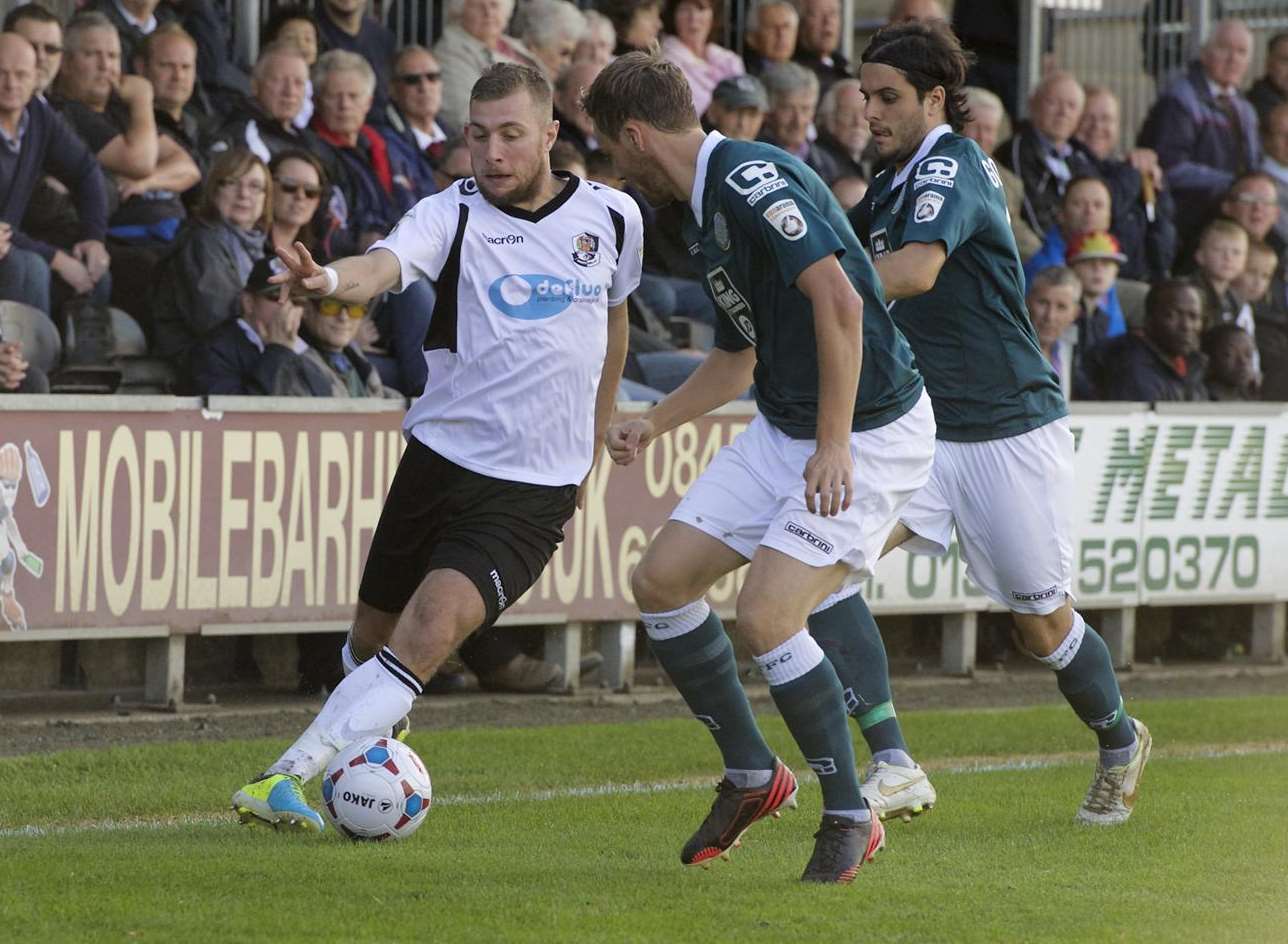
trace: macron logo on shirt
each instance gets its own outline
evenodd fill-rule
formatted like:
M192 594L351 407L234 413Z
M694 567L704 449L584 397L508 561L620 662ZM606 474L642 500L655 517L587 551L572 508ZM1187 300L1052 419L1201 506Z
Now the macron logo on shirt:
M507 316L522 320L542 320L559 315L575 303L597 303L603 294L603 285L546 274L507 274L494 280L488 288L488 298L498 311Z

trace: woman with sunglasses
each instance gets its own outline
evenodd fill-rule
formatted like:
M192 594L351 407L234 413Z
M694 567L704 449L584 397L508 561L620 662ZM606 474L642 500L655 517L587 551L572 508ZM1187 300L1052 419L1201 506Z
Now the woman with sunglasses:
M327 177L321 161L314 155L305 151L292 149L279 153L271 162L269 166L274 185L273 218L269 233L268 248L270 252L280 248L292 248L297 241L303 243L314 255L318 253L318 241L311 225L328 187Z

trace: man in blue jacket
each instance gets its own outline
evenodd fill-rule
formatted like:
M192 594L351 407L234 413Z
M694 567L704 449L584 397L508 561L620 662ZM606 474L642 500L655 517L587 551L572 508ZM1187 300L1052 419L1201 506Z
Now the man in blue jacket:
M1255 109L1239 91L1250 65L1253 37L1245 24L1237 19L1220 21L1202 49L1200 60L1165 89L1149 112L1138 138L1138 144L1156 150L1177 204L1177 231L1182 245L1212 212L1223 193L1240 173L1260 166L1261 152Z
M104 245L108 205L106 186L102 171L86 145L44 99L34 97L36 82L36 54L29 41L14 33L0 34L0 220L10 228L12 246L0 261L0 297L28 303L50 314L50 271L58 272L75 290L89 292L108 269L108 255ZM21 224L37 182L48 174L66 185L75 203L79 225L78 240L68 253L24 234Z

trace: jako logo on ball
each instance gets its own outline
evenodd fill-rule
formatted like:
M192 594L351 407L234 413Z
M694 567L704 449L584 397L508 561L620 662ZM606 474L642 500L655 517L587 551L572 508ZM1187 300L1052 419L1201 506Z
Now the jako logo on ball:
M380 737L353 743L338 753L329 765L321 785L323 807L328 820L344 835L352 839L380 840L405 838L420 826L431 804L432 792L429 776L420 758L406 745L391 738Z
M596 302L603 293L603 285L573 279L566 279L547 274L509 274L496 279L489 287L488 296L493 305L505 315L522 320L541 320L559 315L574 303Z

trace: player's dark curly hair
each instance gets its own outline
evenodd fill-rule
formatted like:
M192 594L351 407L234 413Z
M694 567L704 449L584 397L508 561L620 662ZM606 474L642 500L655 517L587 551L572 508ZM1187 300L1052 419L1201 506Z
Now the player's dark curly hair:
M944 88L946 118L954 131L959 131L971 118L964 89L968 67L974 60L973 54L965 50L947 23L940 19L921 22L909 22L886 27L877 32L861 57L861 63L885 64L902 72L916 90L920 101L936 86Z

